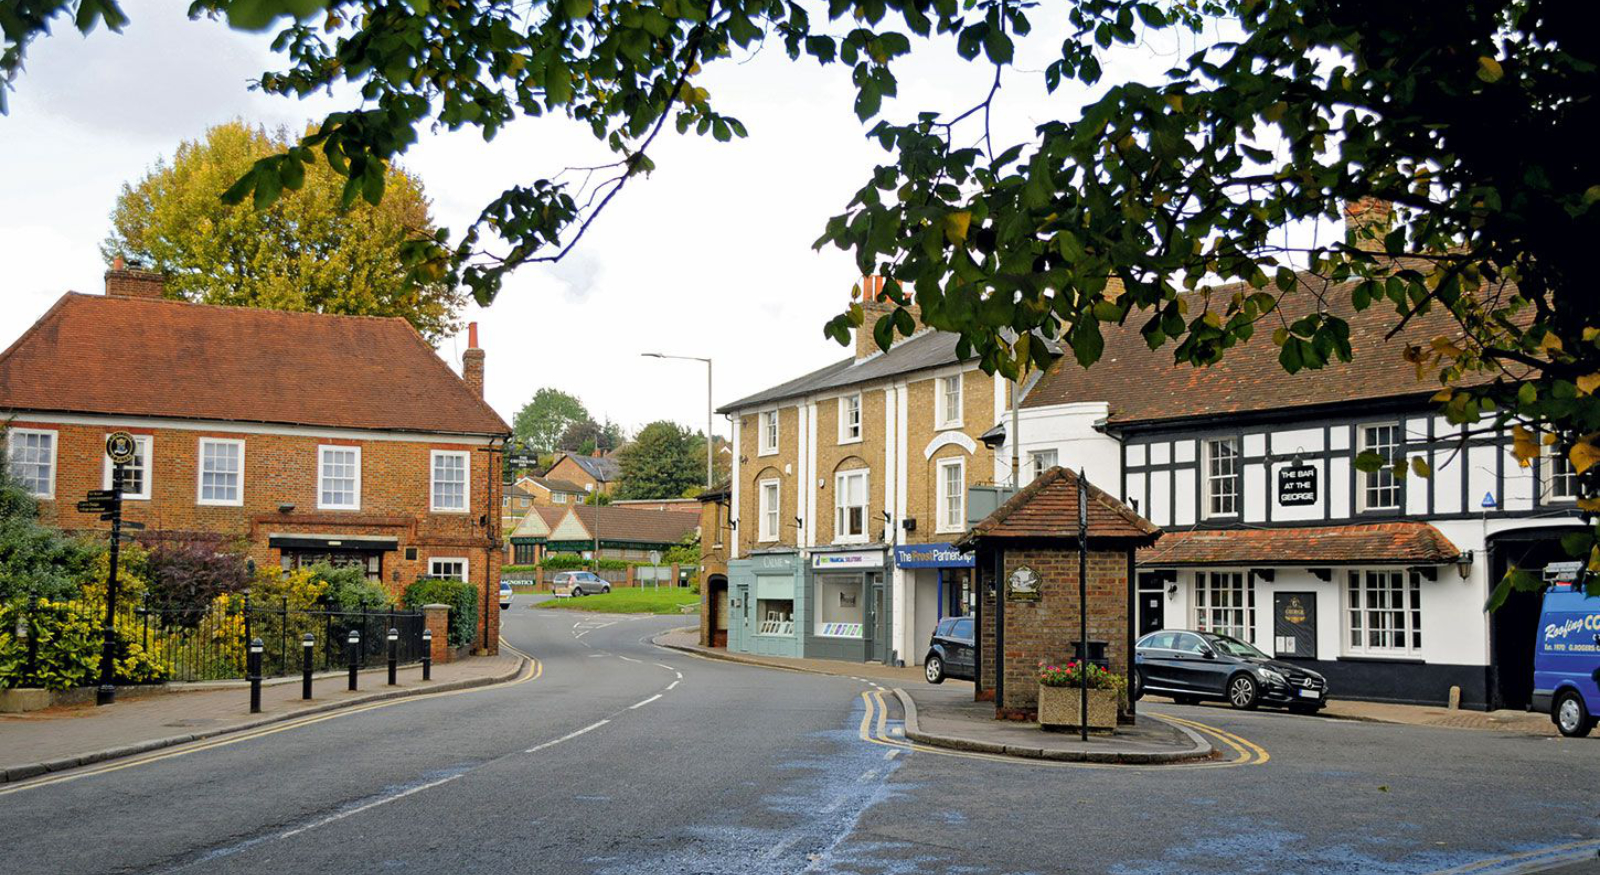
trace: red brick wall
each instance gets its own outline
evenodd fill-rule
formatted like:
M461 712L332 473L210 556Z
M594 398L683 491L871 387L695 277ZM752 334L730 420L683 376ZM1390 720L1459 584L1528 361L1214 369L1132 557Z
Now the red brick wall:
M87 491L104 488L104 445L106 433L119 429L152 437L151 499L125 501L125 519L145 523L145 537L206 533L241 542L259 565L275 567L281 563L281 552L267 545L271 534L373 535L397 538L399 549L383 555L383 584L396 596L427 570L430 557L466 557L470 578L482 600L486 581L490 584L488 649L495 650L498 633L498 583L501 554L499 547L501 503L498 453L479 452L480 446L439 441L360 440L236 432L121 427L109 419L105 425L62 424L39 418L19 419L10 426L56 431L57 447L54 500L40 501L43 520L71 531L104 531L110 525L91 514L79 514L73 506ZM202 436L245 440L242 507L197 504L199 441ZM345 445L361 447L360 510L317 510L318 446ZM435 513L430 510L431 450L458 450L470 452L470 494L467 513ZM416 547L417 560L406 561L405 548ZM280 504L294 504L292 513L279 513Z
M1003 700L996 703L998 712L1029 716L1037 709L1037 672L1040 661L1060 663L1070 660L1079 634L1078 555L1072 548L1008 550L1003 560L1004 575L997 589L1002 595L1011 573L1025 564L1041 578L1041 595L1038 601L1010 600L1005 604L1004 647L1005 658ZM1128 619L1127 581L1128 555L1123 551L1091 550L1088 557L1088 641L1106 643L1112 671L1127 675ZM994 602L985 602L981 635L983 652L983 689L993 691L995 674L994 620L997 612Z

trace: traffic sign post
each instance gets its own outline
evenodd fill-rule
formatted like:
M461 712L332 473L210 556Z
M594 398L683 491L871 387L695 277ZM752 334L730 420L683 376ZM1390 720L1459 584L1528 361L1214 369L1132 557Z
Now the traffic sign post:
M111 522L109 565L107 584L106 609L100 669L100 682L96 696L96 705L113 705L115 698L115 625L120 544L123 539L122 502L126 468L135 458L137 447L134 437L127 432L117 431L108 436L105 447L107 455L113 463L111 490L90 490L85 501L78 504L80 512L101 512L101 518Z

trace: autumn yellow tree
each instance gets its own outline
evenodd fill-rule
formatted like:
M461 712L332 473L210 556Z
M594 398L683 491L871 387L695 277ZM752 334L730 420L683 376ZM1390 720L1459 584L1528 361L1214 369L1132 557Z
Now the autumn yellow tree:
M171 161L160 161L138 181L123 186L112 215L112 230L100 249L108 264L119 256L166 275L168 295L204 303L300 311L404 317L430 342L456 331L464 295L449 282L412 283L402 259L402 246L431 237L436 232L420 179L393 164L387 169L382 202L376 206L359 199L345 208L340 202L347 179L324 164L308 167L302 187L285 193L265 209L223 203L219 196L260 158L279 153L298 139L286 129L272 131L237 120L211 128L200 140L180 143Z

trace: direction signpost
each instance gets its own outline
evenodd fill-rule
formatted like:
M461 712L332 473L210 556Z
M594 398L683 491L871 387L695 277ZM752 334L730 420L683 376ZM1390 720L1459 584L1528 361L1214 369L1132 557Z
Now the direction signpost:
M77 509L84 513L99 512L101 519L111 521L109 564L107 583L106 609L100 669L100 681L96 697L97 706L112 704L115 699L114 671L116 650L115 625L120 544L124 537L122 515L123 487L127 465L135 459L137 445L134 437L126 432L118 431L108 436L105 447L107 455L113 463L111 490L91 490L84 501L77 503ZM142 524L126 524L131 528L143 528Z

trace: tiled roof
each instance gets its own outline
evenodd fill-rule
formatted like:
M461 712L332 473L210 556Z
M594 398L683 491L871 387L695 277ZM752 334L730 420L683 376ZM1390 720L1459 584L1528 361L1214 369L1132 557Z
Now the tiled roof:
M582 495L587 492L583 486L566 481L539 476L527 475L521 479L525 479L549 492L555 492Z
M603 542L626 541L655 544L675 544L698 528L699 514L680 511L660 511L649 509L607 506L578 505L570 508L558 508L563 514L569 511L575 515L590 537L594 537L597 523L599 537Z
M717 412L727 413L752 406L800 396L815 392L858 384L956 363L961 360L957 355L959 334L934 330L928 330L898 342L888 350L862 359L848 358L802 376L722 406ZM1059 353L1059 348L1055 344L1048 344L1051 353Z
M964 549L985 538L1062 538L1076 540L1078 534L1079 482L1076 472L1058 466L1045 471L969 531L956 545ZM1153 542L1162 535L1162 530L1118 500L1090 483L1087 490L1089 501L1087 518L1089 539L1127 539L1145 543Z
M0 357L0 409L140 416L473 435L509 435L507 424L452 371L405 320L394 318L343 316L192 304L179 301L67 293Z
M1166 533L1156 545L1139 551L1137 561L1140 565L1161 566L1231 565L1330 565L1374 562L1414 564L1438 564L1455 562L1461 551L1433 526L1419 522L1393 522L1377 524L1256 529L1202 530Z
M568 453L565 457L570 459L598 482L606 482L616 479L620 472L620 465L617 459L609 456L598 457L575 453Z
M1251 339L1225 351L1219 363L1203 367L1175 363L1172 342L1152 352L1139 331L1146 319L1134 314L1125 326L1103 325L1105 345L1101 359L1086 370L1070 354L1059 357L1021 406L1028 408L1076 402L1104 401L1110 405L1110 423L1153 421L1434 394L1441 387L1434 375L1418 379L1415 366L1401 358L1407 343L1423 343L1440 334L1459 335L1460 329L1449 314L1439 307L1413 318L1400 336L1386 338L1400 321L1392 305L1382 300L1357 313L1350 298L1354 282L1326 287L1302 273L1300 288L1282 298L1281 311L1258 324ZM1272 341L1273 329L1320 308L1349 322L1353 361L1345 363L1335 360L1320 369L1287 374L1279 363L1280 348ZM1230 285L1208 291L1211 307L1220 312L1240 286ZM1196 319L1207 306L1207 291L1188 293L1188 320Z

